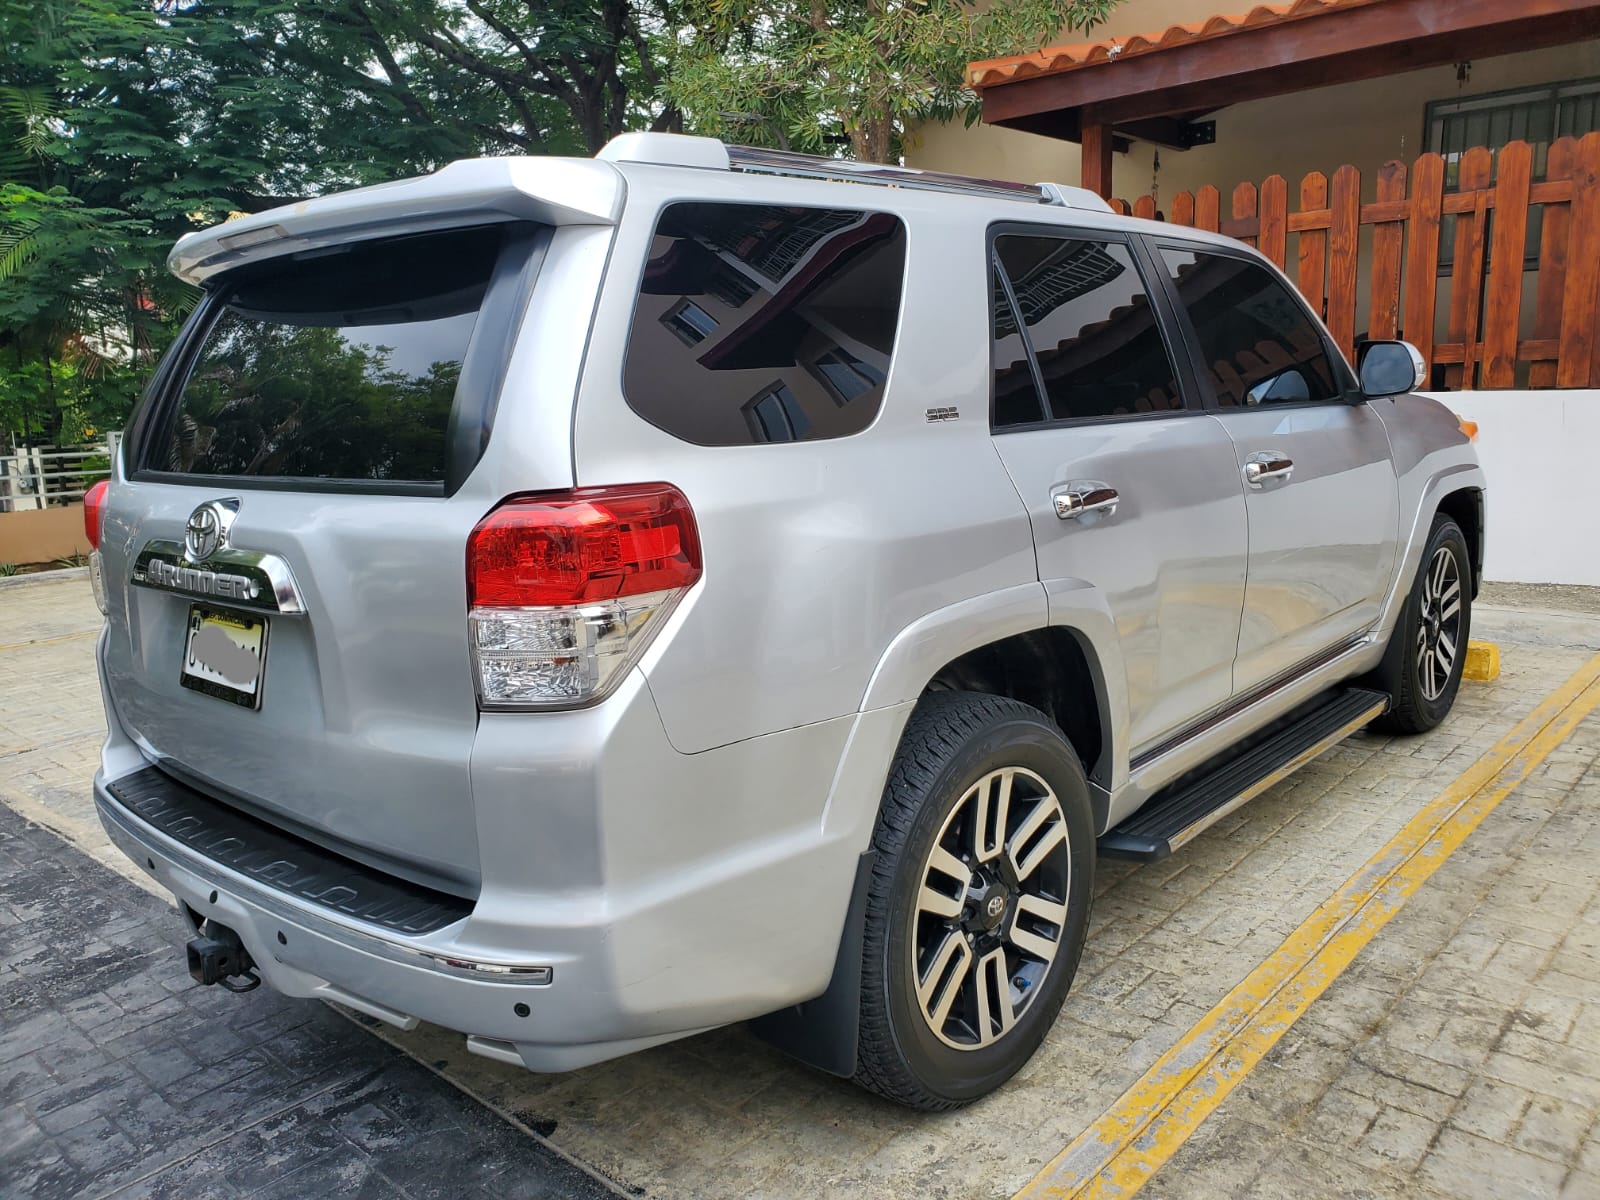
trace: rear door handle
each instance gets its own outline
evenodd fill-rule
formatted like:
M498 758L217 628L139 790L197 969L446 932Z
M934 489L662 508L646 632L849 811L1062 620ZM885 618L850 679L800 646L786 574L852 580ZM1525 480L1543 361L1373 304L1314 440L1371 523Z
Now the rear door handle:
M1108 517L1115 513L1120 497L1116 490L1099 481L1075 481L1051 493L1056 515L1063 520L1075 520L1089 514L1100 514Z
M1294 464L1282 451L1264 451L1250 455L1244 467L1245 480L1251 487L1260 488L1267 480L1278 479L1286 480L1291 476Z

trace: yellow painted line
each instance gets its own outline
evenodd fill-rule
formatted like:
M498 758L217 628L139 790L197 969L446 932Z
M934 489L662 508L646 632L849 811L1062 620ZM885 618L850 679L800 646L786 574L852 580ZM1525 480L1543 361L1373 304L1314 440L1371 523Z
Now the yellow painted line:
M1600 703L1600 657L1598 653L1527 715L1505 737L1426 806L1142 1076L1103 1115L1016 1194L1015 1200L1127 1197L1137 1192L1186 1140L1456 848Z
M1463 679L1480 682L1489 682L1498 678L1500 671L1500 659L1498 646L1493 643L1478 641L1469 641L1466 659L1463 668Z
M48 645L98 636L99 629L91 631L84 631L16 643L0 645L0 653L38 646Z

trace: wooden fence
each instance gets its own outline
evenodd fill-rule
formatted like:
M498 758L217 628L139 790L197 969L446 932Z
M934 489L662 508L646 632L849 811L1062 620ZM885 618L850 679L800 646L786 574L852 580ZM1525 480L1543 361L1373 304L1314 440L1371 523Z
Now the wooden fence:
M1179 224L1225 233L1257 247L1294 278L1348 355L1355 340L1359 287L1369 288L1368 338L1406 337L1442 370L1445 387L1507 388L1523 384L1517 365L1527 363L1526 387L1600 387L1600 132L1552 143L1546 152L1544 179L1533 180L1534 151L1526 142L1511 142L1494 155L1480 146L1460 157L1456 188L1446 193L1445 160L1438 154L1423 154L1411 168L1392 160L1378 170L1375 201L1363 204L1361 172L1346 164L1329 177L1317 171L1301 180L1298 209L1290 212L1288 184L1280 175L1233 189L1230 217L1222 217L1220 191L1212 186L1174 196L1167 219ZM1530 336L1522 339L1527 230L1533 209L1542 209ZM1357 279L1362 225L1373 226L1369 278ZM1441 227L1447 214L1455 214L1452 252L1441 276ZM1441 278L1451 280L1444 337L1435 340ZM1134 202L1112 201L1121 212L1154 218L1155 204L1147 195ZM1290 234L1298 235L1296 262L1287 261Z

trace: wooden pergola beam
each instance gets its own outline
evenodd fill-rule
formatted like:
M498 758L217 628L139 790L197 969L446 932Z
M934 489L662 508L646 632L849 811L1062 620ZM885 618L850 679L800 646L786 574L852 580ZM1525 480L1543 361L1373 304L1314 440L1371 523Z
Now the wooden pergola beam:
M983 121L1076 140L1078 132L1093 126L1123 127L1141 121L1220 108L1232 104L1456 62L1600 38L1600 0L1388 0L1382 3L1254 28L1212 39L1181 43L1116 60L986 86L982 89Z

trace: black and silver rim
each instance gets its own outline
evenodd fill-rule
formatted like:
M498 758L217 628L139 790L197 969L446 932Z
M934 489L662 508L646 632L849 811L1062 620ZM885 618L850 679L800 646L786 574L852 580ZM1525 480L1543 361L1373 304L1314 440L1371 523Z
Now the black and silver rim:
M1417 636L1417 676L1422 695L1430 702L1437 700L1447 689L1459 654L1462 616L1462 596L1460 574L1455 553L1447 546L1442 546L1436 551L1423 578L1419 626Z
M1026 1011L1054 962L1066 929L1071 847L1061 803L1049 783L1027 768L1008 767L990 771L964 792L947 817L925 863L915 910L910 951L917 1007L929 1028L945 1045L962 1051L986 1048L1007 1034Z

